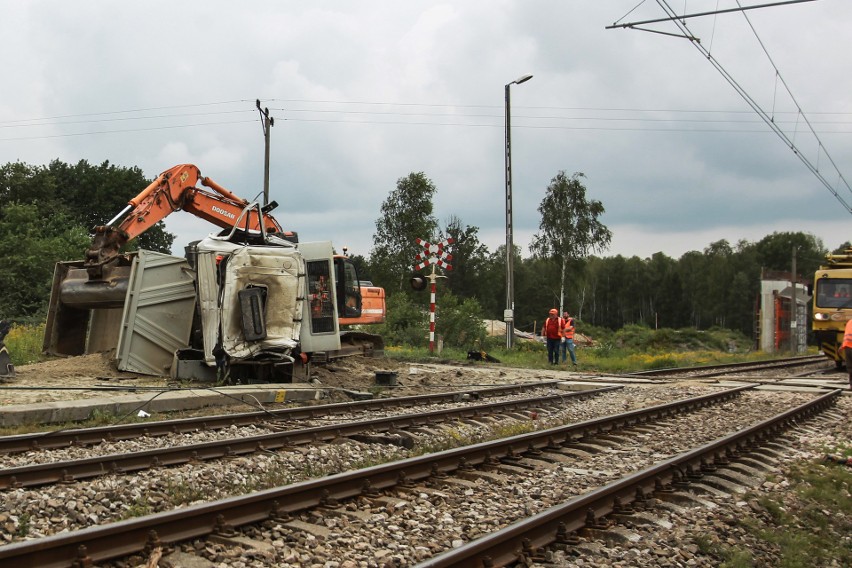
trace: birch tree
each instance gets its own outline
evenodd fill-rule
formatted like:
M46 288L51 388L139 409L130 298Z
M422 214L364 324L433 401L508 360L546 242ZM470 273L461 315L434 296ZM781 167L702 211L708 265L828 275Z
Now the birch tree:
M559 171L547 187L545 196L538 208L541 217L539 232L534 235L530 248L533 255L539 258L550 259L560 264L560 313L564 312L564 303L568 266L570 262L584 259L592 253L604 251L611 242L611 231L598 219L605 211L603 204L598 200L589 200L586 195L587 189L580 180L586 176L578 171L569 178L564 171Z

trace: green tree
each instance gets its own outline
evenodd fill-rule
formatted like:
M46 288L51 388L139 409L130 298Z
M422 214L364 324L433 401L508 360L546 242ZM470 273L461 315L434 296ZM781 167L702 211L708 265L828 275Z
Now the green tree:
M649 315L652 321L648 324L655 329L660 327L679 328L686 324L683 318L684 309L682 301L683 297L681 281L677 272L677 262L661 252L657 252L647 261L648 287L650 295Z
M436 310L436 333L442 337L444 346L460 348L469 350L482 345L485 339L485 327L482 309L477 300L473 298L461 299L448 290L440 290Z
M381 336L387 345L401 345L417 347L425 346L428 342L429 324L429 315L428 307L425 309L412 298L405 294L396 294L387 298L387 315L385 323L372 326L370 331Z
M452 214L446 222L445 228L441 232L438 239L452 238L454 242L451 249L452 259L452 270L446 272L448 289L461 298L472 298L493 295L493 291L483 287L484 282L482 276L487 263L488 249L479 241L478 234L479 228L475 226L464 226L460 218Z
M124 209L128 202L150 183L139 168L133 167L129 168L112 165L107 162L95 167L83 159L73 166L54 159L48 167L27 165L20 162L10 163L0 167L0 210L8 203L34 204L43 223L56 223L57 215L83 226L89 231L95 226L104 224ZM175 236L167 231L161 221L149 229L130 245L129 249L143 248L169 254Z
M560 311L564 303L568 261L585 259L592 252L605 250L611 241L611 231L598 219L605 211L603 204L597 200L588 200L586 196L587 189L581 181L585 174L578 172L569 177L561 170L552 180L538 209L541 216L539 232L534 235L530 248L534 256L551 259L559 263L560 268L559 277L560 288L559 299Z
M147 187L152 180L146 179L142 170L137 167L118 167L106 161L96 167L83 159L73 166L54 159L46 170L56 188L61 192L60 199L68 208L71 214L88 228L105 224L123 210L130 200ZM163 222L158 222L143 233L128 247L131 251L140 248L166 253L170 252L175 236L167 231Z
M34 204L5 203L0 210L0 256L3 260L3 268L0 272L0 318L21 321L39 321L46 313L55 264L59 261L81 258L90 240L86 229L64 214L57 214L48 223L42 216L42 211Z
M797 273L810 277L818 268L828 251L820 239L809 233L797 232L774 232L758 241L755 245L758 260L763 268L773 270L790 272L792 268L792 258L795 251L797 262Z
M435 185L421 171L399 179L395 190L391 192L381 206L381 215L376 221L376 231L373 236L373 248L371 252L371 270L375 283L386 288L390 296L394 290L404 290L403 284L412 270L416 254L423 249L414 240L419 238L431 241L437 231L438 222L433 215L433 197L436 191Z
M843 254L848 248L852 248L852 244L848 241L843 242L840 246L836 248L831 251L832 254Z

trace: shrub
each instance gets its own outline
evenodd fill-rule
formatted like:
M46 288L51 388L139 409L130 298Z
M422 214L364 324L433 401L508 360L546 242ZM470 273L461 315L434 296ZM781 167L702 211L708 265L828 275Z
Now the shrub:
M429 309L428 296L417 296L413 297L397 293L387 299L387 314L386 323L370 327L370 332L382 335L386 345L421 347L428 345L429 329ZM436 333L442 337L445 346L466 349L472 349L484 343L485 337L482 308L476 299L467 299L461 301L448 291L440 291L436 308ZM420 297L424 302L421 306Z
M13 324L9 332L3 341L6 346L13 365L21 365L30 364L40 361L45 327L45 323L27 325Z

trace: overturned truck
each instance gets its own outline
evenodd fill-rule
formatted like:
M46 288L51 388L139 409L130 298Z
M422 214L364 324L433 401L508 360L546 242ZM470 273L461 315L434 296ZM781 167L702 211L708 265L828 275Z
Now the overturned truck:
M340 325L381 323L385 315L384 290L376 287L361 288L355 266L346 257L334 255L331 242L299 243L295 232L285 231L270 213L277 203L262 205L246 201L207 177L193 164L181 164L167 169L134 197L123 211L105 225L93 228L95 237L83 261L59 262L55 269L43 349L53 355L75 355L114 350L119 370L184 379L216 380L222 382L291 381L295 370L337 354L378 354L384 349L380 336L357 332L340 333ZM144 250L122 255L122 247L169 215L183 210L224 229L189 247L184 258Z
M383 345L380 336L358 332L340 333L340 318L356 317L360 307L357 275L347 259L334 256L331 242L295 243L269 235L262 244L234 242L232 238L211 236L188 247L186 259L144 250L122 256L98 278L92 278L81 260L56 264L44 342L44 351L56 355L74 355L113 350L119 370L190 380L229 382L288 382L311 361L324 361L333 356L349 354L381 355Z

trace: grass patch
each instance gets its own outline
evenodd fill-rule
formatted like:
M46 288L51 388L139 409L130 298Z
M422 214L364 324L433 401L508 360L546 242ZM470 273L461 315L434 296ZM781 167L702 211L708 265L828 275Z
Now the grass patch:
M17 523L15 529L15 535L20 538L25 538L28 536L31 529L31 516L27 513L23 513L18 516Z
M612 342L603 342L591 347L576 347L578 367L572 367L568 364L554 367L548 364L546 346L538 342L519 341L511 351L502 346L483 349L500 361L499 365L516 368L578 370L584 372L617 374L656 369L757 361L789 356L785 353L771 354L753 351L714 351L710 350L684 351L675 349L670 351L640 350L622 347ZM456 364L467 361L467 351L456 349L445 349L440 353L431 354L428 349L408 346L393 346L384 348L386 357L400 361ZM474 364L493 365L499 364L477 362Z
M145 516L155 512L144 497L139 497L132 502L123 513L120 518L122 520Z
M852 501L849 496L852 485L852 472L849 468L828 462L799 462L791 470L787 478L794 489L792 493L764 494L755 497L764 512L756 517L746 516L738 521L739 525L755 538L774 545L779 551L779 568L803 568L817 566L852 566L852 543L847 537L852 529ZM720 566L731 568L755 564L742 563L743 551L717 544L710 547L714 556L724 561Z
M42 347L45 328L45 324L29 325L13 324L9 332L3 341L6 346L13 365L17 366L30 364L38 362L42 359Z

